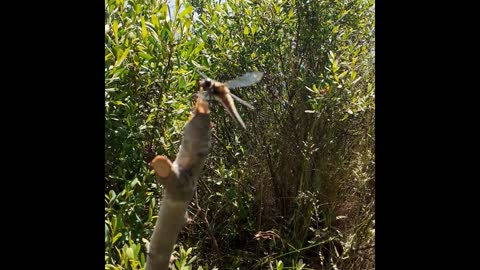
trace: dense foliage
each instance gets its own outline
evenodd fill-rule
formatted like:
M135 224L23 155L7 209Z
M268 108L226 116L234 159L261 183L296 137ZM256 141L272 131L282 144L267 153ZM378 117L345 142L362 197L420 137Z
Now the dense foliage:
M219 104L212 101L212 120L215 125L211 150L189 213L194 222L182 230L176 250L179 260L175 263L178 269L322 269L374 269L375 207L375 89L374 46L375 18L373 0L305 0L283 1L228 0L224 1L196 0L170 2L155 0L106 0L105 13L105 269L142 269L145 261L145 243L151 236L163 188L157 185L148 163L156 154L166 155L173 160L179 147L183 127L189 116L199 75L194 71L199 70L223 82L255 69L266 73L262 81L253 86L234 90L237 95L253 104L257 109L253 112L238 103L238 109L247 126L247 131L235 124Z

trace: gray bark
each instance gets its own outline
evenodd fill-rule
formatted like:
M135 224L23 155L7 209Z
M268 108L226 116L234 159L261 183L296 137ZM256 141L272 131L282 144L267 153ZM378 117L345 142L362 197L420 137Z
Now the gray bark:
M157 179L165 188L153 234L149 245L145 270L167 270L173 248L177 240L178 235L185 224L188 205L192 199L197 187L197 182L202 170L209 151L211 144L210 122L208 112L208 106L205 113L198 113L198 103L196 111L185 127L179 152L175 160L171 165L170 173L165 178L161 177L156 173Z

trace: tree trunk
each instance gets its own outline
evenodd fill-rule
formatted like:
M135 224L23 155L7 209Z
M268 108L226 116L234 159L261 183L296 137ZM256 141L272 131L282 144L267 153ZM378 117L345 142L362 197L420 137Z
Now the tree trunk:
M208 103L203 99L203 95L199 94L192 118L188 122L184 130L179 152L173 164L166 156L158 156L150 163L155 172L157 181L165 187L163 197L157 219L147 252L147 258L145 270L167 270L169 265L170 257L177 239L179 233L185 224L188 205L193 197L196 190L197 182L202 170L211 145L211 139Z

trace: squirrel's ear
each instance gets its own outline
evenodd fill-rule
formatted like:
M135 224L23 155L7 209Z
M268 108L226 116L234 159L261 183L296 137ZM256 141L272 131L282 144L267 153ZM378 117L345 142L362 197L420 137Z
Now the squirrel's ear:
M158 176L162 178L166 178L169 175L171 171L172 163L166 156L157 156L151 161L150 165Z

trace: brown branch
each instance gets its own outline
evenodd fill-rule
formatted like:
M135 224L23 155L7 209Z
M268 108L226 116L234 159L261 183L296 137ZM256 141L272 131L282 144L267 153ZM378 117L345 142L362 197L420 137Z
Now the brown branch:
M188 207L196 191L197 182L203 168L210 149L210 125L208 103L199 96L193 115L187 123L183 132L183 136L180 147L174 162L172 162L165 156L156 156L149 165L154 169L156 178L158 183L164 186L164 195L161 202L157 220L154 226L154 230L147 249L147 257L145 270L166 270L171 260L171 256L174 245L177 241L178 235L185 224L185 219Z

